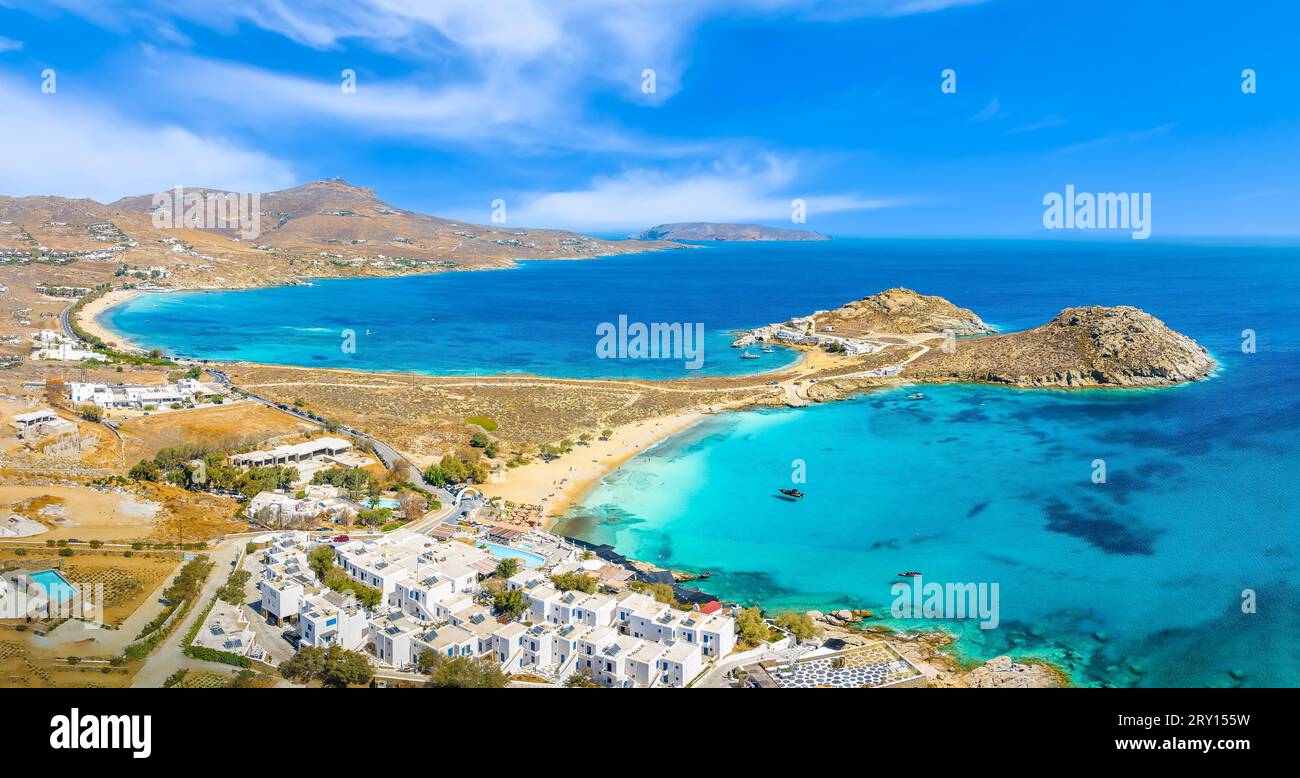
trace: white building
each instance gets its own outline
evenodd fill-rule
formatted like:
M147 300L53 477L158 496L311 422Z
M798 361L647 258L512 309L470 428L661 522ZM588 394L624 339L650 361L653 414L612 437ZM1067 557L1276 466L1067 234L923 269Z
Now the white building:
M339 592L331 592L301 598L297 626L301 646L324 648L334 645L350 650L357 650L366 643L368 619L363 609L354 598Z
M33 350L31 356L31 360L86 361L84 360L107 361L106 355L89 349L84 344L76 343L62 343L45 347L39 347Z
M19 414L13 417L12 422L19 432L35 431L38 426L51 423L62 419L52 409L40 409L35 411Z
M352 448L351 442L337 437L323 437L301 443L281 446L265 451L256 451L232 455L228 458L232 464L254 467L291 464L308 461L323 457L329 457L344 453Z
M254 632L241 607L231 605L222 601L217 601L201 629L196 633L194 644L201 647L232 653L237 655L260 659L265 653L256 645Z
M142 409L149 406L161 406L192 403L197 396L217 393L212 388L192 379L182 379L173 385L135 385L70 382L69 387L70 400L75 404L91 403L105 409Z
M343 619L328 604L335 595L299 595L298 623L303 645L363 645L379 666L411 670L425 650L446 657L490 657L504 672L533 674L559 682L580 671L606 687L684 687L702 673L706 662L730 653L735 646L734 622L728 614L678 610L637 592L609 593L558 592L546 574L537 570L523 570L505 583L508 588L526 592L529 607L519 620L502 623L479 598L479 578L494 573L498 558L470 544L410 534L348 541L334 548L337 563L352 579L384 593L384 610L364 618L364 636L357 638L358 615L351 616L349 637L343 642ZM282 565L296 565L301 547L290 544L266 552L289 555ZM276 596L285 601L296 592L276 578ZM264 594L264 610L275 612L269 594Z

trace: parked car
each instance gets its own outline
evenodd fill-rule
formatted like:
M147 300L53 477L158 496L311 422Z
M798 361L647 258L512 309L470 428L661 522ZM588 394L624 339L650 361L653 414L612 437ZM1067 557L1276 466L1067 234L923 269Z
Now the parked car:
M345 543L350 541L350 537L346 534L342 534L337 536L333 538L333 543Z

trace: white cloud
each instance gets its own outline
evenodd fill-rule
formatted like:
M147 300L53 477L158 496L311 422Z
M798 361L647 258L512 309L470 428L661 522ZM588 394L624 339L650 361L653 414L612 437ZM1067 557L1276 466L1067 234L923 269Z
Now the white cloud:
M571 140L567 148L588 148L595 140L605 145L632 144L614 128L592 129L584 117L587 94L602 90L628 101L653 105L666 101L681 89L694 31L709 17L785 15L812 22L865 17L894 17L980 3L987 0L564 0L348 0L307 0L225 4L216 10L208 0L137 0L124 9L85 0L48 0L114 31L135 30L156 37L175 37L175 20L234 34L241 24L251 24L313 49L334 50L356 45L389 53L410 63L437 68L437 87L422 90L370 83L371 95L344 108L308 82L247 67L236 73L253 91L240 93L240 100L255 96L263 83L292 109L319 111L321 116L362 116L365 109L376 110L374 125L393 119L385 130L425 137L465 138L473 125L481 136L525 143L537 141L519 129L547 128L542 144ZM656 92L643 94L640 74L647 68L655 70Z
M12 39L2 36L0 36L0 53L21 50L23 47L23 42Z
M794 197L806 201L808 224L815 226L818 216L840 212L873 209L903 204L903 200L865 197L855 193L822 193L798 191L795 164L768 155L758 167L719 163L706 170L675 174L633 168L617 176L596 178L583 189L524 195L520 204L509 209L509 223L530 226L562 227L592 231L636 230L667 222L696 221L742 222L746 221L789 222Z
M985 107L971 117L969 121L976 122L983 122L1006 117L1006 113L1002 112L999 99L995 97L988 102Z
M224 139L201 136L185 128L172 125L147 126L132 122L107 106L80 100L62 93L44 94L29 85L21 86L0 77L0 103L6 106L0 114L0 137L7 138L6 153L0 156L0 177L4 195L50 195L91 198L105 203L123 196L155 192L178 184L213 187L243 192L278 190L296 182L286 164L261 152L239 146Z
M507 73L490 72L475 82L426 83L418 80L388 81L357 74L355 93L343 93L339 72L313 79L268 70L248 65L187 56L171 56L146 47L141 51L153 75L152 83L196 115L206 103L222 123L241 122L250 128L285 127L296 123L310 128L324 120L343 126L360 137L384 136L449 141L478 148L487 153L502 151L505 147L596 151L671 158L716 153L716 144L657 138L652 142L635 131L583 116L557 83L538 86ZM219 84L221 88L196 90L194 84Z

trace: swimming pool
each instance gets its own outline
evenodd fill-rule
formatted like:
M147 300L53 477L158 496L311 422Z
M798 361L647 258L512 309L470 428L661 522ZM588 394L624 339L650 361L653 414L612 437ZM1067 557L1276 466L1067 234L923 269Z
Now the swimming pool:
M491 543L481 543L495 556L502 558L514 558L519 560L527 567L539 567L546 563L545 558L537 554L517 548Z
M61 603L72 598L75 591L70 582L57 570L46 570L30 573L31 580L42 588L50 599L57 603Z
M400 503L398 500L390 498L369 499L368 503L370 508L384 507L396 510L400 508Z

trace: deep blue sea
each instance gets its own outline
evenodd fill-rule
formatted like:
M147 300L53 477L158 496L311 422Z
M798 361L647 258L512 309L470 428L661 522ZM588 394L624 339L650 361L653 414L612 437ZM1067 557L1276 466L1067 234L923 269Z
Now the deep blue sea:
M716 416L625 464L576 506L561 528L666 566L714 572L702 589L770 609L860 607L888 610L898 571L917 570L930 582L999 583L999 627L981 631L973 621L943 621L968 659L1009 653L1057 660L1083 685L1300 686L1300 601L1296 570L1300 492L1300 321L1300 249L1287 246L1134 242L839 240L828 243L740 244L576 262L533 262L512 270L388 280L335 281L272 290L146 296L107 314L105 323L144 344L212 358L434 373L528 372L560 376L687 376L681 363L596 360L594 326L624 313L639 321L704 322L711 338L703 370L715 374L776 367L790 356L782 351L746 365L727 344L726 330L778 320L899 285L946 297L1004 330L1035 326L1071 304L1137 305L1208 347L1222 367L1212 380L1167 390L1065 392L962 386L894 390L806 409L745 412ZM795 459L806 467L805 499L795 504L774 498L775 487L789 485ZM371 331L350 356L337 348L342 328ZM1094 461L1106 462L1106 483L1093 483ZM1254 332L1254 354L1242 350L1246 330Z

